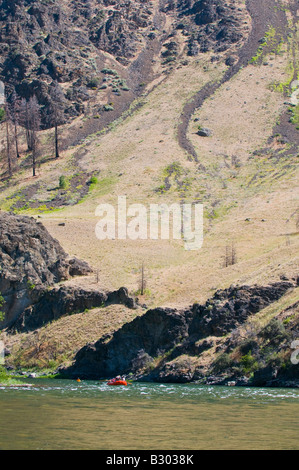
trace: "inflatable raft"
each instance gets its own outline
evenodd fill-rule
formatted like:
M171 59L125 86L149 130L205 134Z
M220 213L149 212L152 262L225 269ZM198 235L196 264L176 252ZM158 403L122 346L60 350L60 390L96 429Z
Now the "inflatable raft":
M120 380L112 379L107 382L107 385L112 386L117 386L121 385L126 386L128 385L126 381L124 380Z

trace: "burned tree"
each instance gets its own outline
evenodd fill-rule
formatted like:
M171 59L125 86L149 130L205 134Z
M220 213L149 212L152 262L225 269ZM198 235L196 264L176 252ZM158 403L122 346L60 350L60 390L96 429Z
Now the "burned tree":
M10 112L11 118L14 128L14 136L16 152L16 158L20 158L19 148L18 137L18 128L20 117L20 113L21 101L17 94L15 90L14 91L11 97Z
M234 265L237 263L237 255L236 248L234 242L232 242L231 245L227 245L225 249L224 264L223 262L224 267L226 267Z
M29 105L28 101L24 98L22 98L20 103L19 116L19 120L20 124L25 130L26 139L27 145L27 150L30 151L32 150L32 143L30 139L31 137L30 132L29 111Z
M12 177L13 171L13 161L12 146L11 129L11 125L10 112L9 107L7 102L6 100L4 105L5 115L5 121L6 141L6 156L8 172L9 177Z
M38 152L38 148L39 142L38 135L41 125L41 118L40 107L36 95L30 98L28 105L29 133L29 139L31 147L32 155L32 164L33 176L36 176L36 167Z
M144 296L146 288L147 284L145 270L145 266L143 261L141 268L141 272L139 284L139 289L140 295Z
M64 123L64 102L65 98L61 88L56 81L52 87L51 86L50 92L51 102L49 106L49 118L48 116L50 126L55 128L55 158L60 158L59 145L59 126Z

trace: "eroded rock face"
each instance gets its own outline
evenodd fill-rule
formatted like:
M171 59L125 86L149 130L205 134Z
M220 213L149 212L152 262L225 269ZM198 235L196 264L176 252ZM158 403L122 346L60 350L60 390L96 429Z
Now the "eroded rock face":
M111 304L122 304L129 308L133 309L137 308L136 302L129 294L127 288L121 288L114 292L106 292L93 289L83 289L78 287L66 286L55 287L50 290L38 289L34 289L34 294L31 299L35 301L21 313L10 329L11 332L15 331L22 332L32 331L48 323L56 320L64 316L72 315L83 312L89 309L100 307L104 307Z
M35 93L42 108L43 125L48 126L47 110L51 104L50 84L55 80L66 89L64 108L66 119L71 119L83 113L87 102L94 96L89 93L88 86L102 79L101 70L105 65L105 56L102 52L111 54L115 61L128 68L138 68L138 57L151 48L151 40L156 39L160 45L160 50L175 36L178 30L182 30L185 41L185 53L191 55L196 55L200 52L225 50L243 38L242 25L243 12L236 8L233 0L226 2L222 0L161 0L158 6L148 0L109 0L85 1L75 0L68 2L53 0L42 2L35 0L0 0L0 76L5 83L7 96L10 97L15 87L19 96L28 99ZM140 62L141 70L145 64L149 71L154 57L148 56L148 64ZM169 34L165 34L164 23L170 24ZM176 51L168 51L169 56L176 56ZM143 81L143 73L140 69L137 74ZM159 45L157 45L156 60L159 55ZM173 58L165 55L163 60Z
M223 336L245 322L249 316L258 312L283 296L294 284L288 281L281 281L265 287L259 286L238 286L216 292L215 296L204 305L193 305L194 316L189 331L190 336L194 335L198 338L202 338L210 336Z
M21 216L0 212L0 292L5 299L4 310L6 317L4 325L10 324L28 307L36 300L37 292L45 290L56 283L70 278L73 274L80 275L85 275L91 272L91 268L86 263L75 259L70 260L67 254L60 245L58 241L53 238L41 223L37 222L34 218Z
M222 337L244 323L250 315L254 315L259 311L280 298L291 288L295 286L294 282L282 281L265 287L253 286L240 286L218 291L205 305L194 305L182 312L175 309L159 308L148 311L144 316L135 319L118 330L108 342L103 338L94 344L88 345L78 352L72 367L65 371L68 375L92 379L107 378L115 375L132 373L143 380L154 380L164 382L190 382L194 377L194 371L185 356L196 355L214 346L214 341L210 337Z
M105 344L105 340L100 340L94 344L85 346L77 355L75 366L67 372L88 379L103 377L108 377L123 373L136 372L146 364L150 364L153 360L153 358L175 347L178 342L187 336L188 325L185 313L170 309L157 308L153 310L149 310L144 316L136 318L130 323L124 325L121 329L117 331L109 342Z
M233 2L226 2L222 0L179 0L176 7L179 22L177 27L183 30L184 35L189 36L188 51L188 55L196 55L200 52L206 52L210 50L219 51L226 51L231 45L236 43L242 39L243 35L241 25L242 12L238 10ZM171 0L167 4L174 4Z

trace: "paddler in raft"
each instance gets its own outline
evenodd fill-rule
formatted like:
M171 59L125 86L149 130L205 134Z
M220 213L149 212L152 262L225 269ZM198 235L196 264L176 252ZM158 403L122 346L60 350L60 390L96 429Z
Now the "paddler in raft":
M110 380L109 380L107 384L110 385L127 385L127 383L124 377L122 377L118 375L114 378Z
M120 381L121 381L123 380L121 376L119 375L117 376L108 382L113 383Z

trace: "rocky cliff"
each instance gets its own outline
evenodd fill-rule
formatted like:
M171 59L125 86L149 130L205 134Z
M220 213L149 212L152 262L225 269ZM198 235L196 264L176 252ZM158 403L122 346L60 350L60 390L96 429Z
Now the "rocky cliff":
M120 1L110 0L90 0L65 2L61 0L36 1L32 0L1 0L0 5L0 75L6 86L6 93L9 98L15 87L18 95L27 99L35 93L42 108L44 126L49 125L47 110L51 102L50 88L53 80L61 84L65 95L64 109L67 120L83 113L95 99L95 92L98 92L100 99L111 98L111 91L115 98L130 88L133 94L129 94L122 100L130 100L141 91L140 84L153 79L152 66L157 62L161 64L160 73L163 73L163 65L174 63L178 56L196 55L210 50L218 52L226 50L244 39L244 9L239 8L235 0L226 1L222 0L186 0L182 1L164 0L157 1L141 0ZM107 72L114 73L112 82L107 81ZM124 82L129 79L129 86Z
M19 216L0 212L0 293L4 300L4 304L1 308L5 314L5 319L0 326L4 327L9 326L11 331L26 331L33 330L51 321L72 313L81 312L87 309L112 304L122 304L130 308L136 308L135 300L130 297L126 288L121 288L114 292L106 292L93 289L86 289L56 284L76 276L85 276L93 272L87 263L76 258L70 258L60 245L58 241L53 238L41 223L30 217Z
M295 281L281 281L265 287L253 286L239 286L219 291L203 305L193 305L188 310L179 311L175 309L159 308L151 310L144 315L123 326L108 342L104 339L86 346L77 354L73 366L63 372L73 377L78 376L89 379L107 378L119 374L128 374L143 381L182 382L198 381L215 375L214 383L225 383L229 379L239 379L248 373L245 359L238 361L224 361L231 352L238 347L243 347L243 357L250 353L246 360L251 364L252 358L250 345L245 346L244 338L235 344L235 336L232 332L237 332L245 324L247 319L253 316L267 306L275 302L296 285ZM278 322L278 330L270 325L272 333L261 328L260 338L270 337L272 341L289 341L298 335L298 314L294 322L286 323L289 329L288 333L283 324ZM271 369L272 377L284 374L296 381L299 377L296 370L290 371L290 367L278 369L277 365ZM262 374L262 357L261 365L253 370L261 374L259 381L265 385L268 381ZM204 356L207 352L214 358L205 368ZM221 354L216 362L217 347ZM247 384L249 380L246 376L243 380ZM267 346L261 343L260 350ZM284 344L284 348L289 349L290 345ZM258 373L254 379L258 380Z
M0 212L0 290L5 302L3 307L6 316L4 325L12 324L21 313L34 302L40 294L60 281L66 280L75 275L85 275L91 272L91 268L84 262L70 258L60 245L57 240L53 239L43 225L32 218Z

